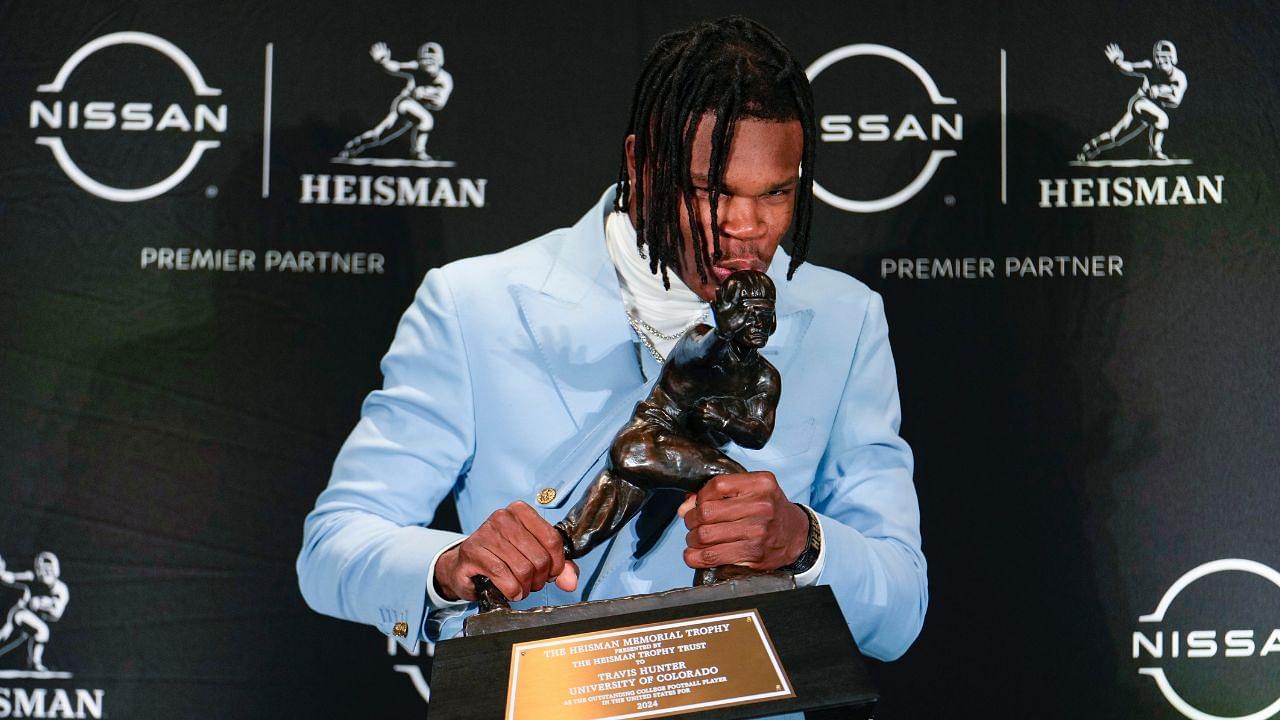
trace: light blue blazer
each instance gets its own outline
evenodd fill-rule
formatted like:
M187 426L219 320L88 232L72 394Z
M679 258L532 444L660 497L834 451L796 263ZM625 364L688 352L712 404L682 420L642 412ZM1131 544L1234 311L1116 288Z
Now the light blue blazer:
M381 365L385 383L364 401L361 418L336 459L331 479L307 518L297 568L303 597L318 612L375 626L389 636L400 621L412 628L404 645L452 637L473 607L430 608L426 593L430 559L461 536L427 528L440 502L452 492L463 530L472 530L496 509L522 499L552 522L564 516L602 464L604 451L660 369L629 328L604 236L604 220L615 196L612 188L578 223L497 254L462 260L428 272ZM826 552L819 583L831 585L859 647L867 655L888 660L903 654L921 628L928 600L911 450L898 433L900 414L895 371L880 296L846 274L806 264L787 282L788 256L780 249L769 272L778 287L777 330L763 352L782 374L782 392L773 437L760 451L731 447L728 453L749 469L772 470L791 500L811 506L820 516ZM660 591L690 585L693 571L682 560L686 530L678 519L664 527L641 533L635 520L615 538L579 561L582 580L573 594L548 586L515 606L529 607ZM536 498L545 487L555 490L555 500L541 505ZM651 548L636 558L641 543Z

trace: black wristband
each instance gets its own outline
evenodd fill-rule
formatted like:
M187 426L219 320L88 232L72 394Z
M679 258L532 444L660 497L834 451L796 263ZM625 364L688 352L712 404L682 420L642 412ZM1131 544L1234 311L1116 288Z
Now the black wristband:
M809 523L806 546L798 558L791 564L780 569L786 570L798 575L811 569L818 559L821 548L821 527L815 512L806 506L796 503L797 507L805 511Z

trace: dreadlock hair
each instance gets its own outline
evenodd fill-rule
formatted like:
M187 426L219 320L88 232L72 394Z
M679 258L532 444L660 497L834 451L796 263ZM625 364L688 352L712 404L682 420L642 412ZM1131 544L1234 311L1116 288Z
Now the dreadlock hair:
M706 283L710 266L721 257L717 202L723 193L723 175L737 120L744 118L779 121L799 120L803 129L803 152L796 206L788 280L807 256L812 212L812 194L815 135L811 87L803 69L778 37L757 22L741 16L730 16L662 36L650 53L635 88L627 133L634 136L635 184L629 182L627 156L624 148L614 209L626 212L634 193L637 247L643 254L647 249L651 272L660 273L665 287L670 289L669 270L681 273L682 243L678 212L686 212L693 236L695 266L701 280ZM701 223L697 220L690 166L692 144L700 118L710 112L715 118L708 180L713 252L708 253Z

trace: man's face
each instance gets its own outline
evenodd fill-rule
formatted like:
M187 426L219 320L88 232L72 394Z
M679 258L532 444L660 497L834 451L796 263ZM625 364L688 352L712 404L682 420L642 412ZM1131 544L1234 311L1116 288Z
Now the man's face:
M776 328L775 303L767 298L747 298L738 300L727 312L718 312L716 317L718 328L722 334L729 337L731 342L740 349L761 349L766 345L769 337Z
M722 192L718 199L721 258L709 270L707 282L703 282L697 273L691 229L686 212L679 212L681 235L684 239L680 275L685 284L704 300L713 301L717 287L736 270L749 269L765 272L792 221L803 153L803 130L799 120L777 121L743 118L736 123L733 140L727 155ZM709 189L709 170L712 153L711 139L715 117L707 112L699 121L691 150L690 172L695 190L695 213L702 229L708 256L714 256ZM628 137L627 148L632 185L635 181L633 139Z

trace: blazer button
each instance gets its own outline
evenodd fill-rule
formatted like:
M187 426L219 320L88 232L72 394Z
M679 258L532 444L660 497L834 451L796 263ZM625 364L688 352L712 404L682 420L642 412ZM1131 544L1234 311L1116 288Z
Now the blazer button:
M401 637L407 637L408 631L408 626L406 622L396 622L393 628L394 635Z
M537 501L541 504L545 505L549 504L555 500L557 496L556 489L548 487L540 490L537 496Z

